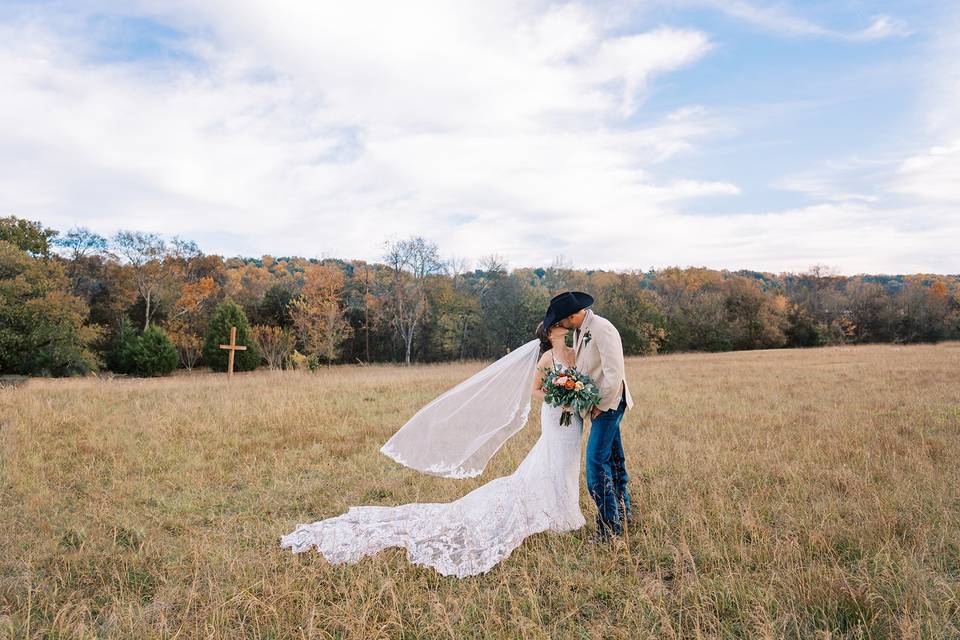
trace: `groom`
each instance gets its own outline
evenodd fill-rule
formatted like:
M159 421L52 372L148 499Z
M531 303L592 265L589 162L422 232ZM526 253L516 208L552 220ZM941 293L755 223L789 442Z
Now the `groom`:
M633 403L624 375L624 359L620 334L611 322L588 309L594 302L593 297L583 292L571 291L559 294L551 300L544 319L544 328L557 324L566 329L575 329L574 345L577 369L589 375L598 386L601 397L600 404L591 411L591 426L586 452L586 479L589 492L597 506L597 540L605 541L622 533L623 521L629 519L631 510L628 480L620 432L620 424L626 408L632 408Z

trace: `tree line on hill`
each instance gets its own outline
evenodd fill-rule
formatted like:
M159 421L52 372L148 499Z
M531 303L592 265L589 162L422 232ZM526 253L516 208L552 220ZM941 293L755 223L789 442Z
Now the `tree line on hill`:
M12 217L0 218L0 373L67 375L103 370L134 375L160 375L201 366L223 371L228 355L218 347L229 340L230 326L238 327L238 342L249 348L239 353L236 368L315 368L329 363L428 362L497 357L529 340L551 297L564 289L585 290L596 296L595 310L619 327L627 356L686 351L719 351L880 342L914 343L960 338L960 276L928 274L844 277L818 265L801 274L681 268L619 272L576 269L559 259L547 267L510 269L494 255L471 267L461 260L443 260L436 244L419 237L385 242L381 262L290 257L230 258L204 254L195 243L148 233L122 230L109 239L80 227L61 234L36 222Z

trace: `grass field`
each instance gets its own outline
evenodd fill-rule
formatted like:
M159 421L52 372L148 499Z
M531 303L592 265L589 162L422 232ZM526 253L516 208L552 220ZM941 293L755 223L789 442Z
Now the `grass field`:
M233 379L203 373L155 380L36 380L0 391L0 637L251 638L960 638L960 344L935 346L881 346L666 356L628 361L628 376L637 405L623 420L623 435L638 521L623 551L599 549L588 543L591 525L572 535L536 535L487 575L457 581L406 563L402 551L390 550L353 566L329 567L315 552L295 556L278 547L279 537L300 523L339 514L352 505L451 500L488 479L511 472L538 436L536 418L496 456L482 478L467 481L432 478L398 466L377 452L380 445L419 407L482 365L338 367L315 374L256 372ZM581 500L589 521L595 511L584 489Z

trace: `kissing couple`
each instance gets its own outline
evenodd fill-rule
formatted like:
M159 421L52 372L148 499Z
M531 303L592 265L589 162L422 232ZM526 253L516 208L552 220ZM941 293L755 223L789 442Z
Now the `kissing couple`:
M281 547L299 553L314 547L331 564L352 563L389 547L404 547L410 563L432 567L442 574L463 577L484 573L509 556L527 537L543 531L568 532L587 524L579 503L579 469L584 421L588 413L592 422L586 452L586 477L589 493L597 507L595 542L619 540L631 510L620 425L624 412L633 404L624 374L624 360L620 335L612 323L592 311L593 297L580 291L567 291L552 298L535 338L468 378L422 408L382 446L381 451L399 463L428 474L454 478L477 477L500 447L526 424L533 397L545 399L544 385L552 370L588 376L599 393L599 404L574 413L567 425L560 415L569 409L544 401L541 408L541 435L514 473L492 480L450 503L411 503L393 507L356 505L340 516L297 526L293 532L281 537ZM566 346L566 336L573 329L573 347Z

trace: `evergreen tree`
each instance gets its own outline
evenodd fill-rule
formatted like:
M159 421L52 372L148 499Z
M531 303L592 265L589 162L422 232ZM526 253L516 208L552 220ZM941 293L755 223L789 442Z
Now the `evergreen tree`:
M127 317L123 317L111 343L107 356L107 368L115 373L128 374L134 373L134 358L137 347L138 336L132 323Z
M228 351L219 348L219 344L228 344L230 339L230 332L232 325L237 328L236 343L247 347L246 351L237 351L234 364L235 371L254 370L260 362L261 358L259 351L252 337L252 333L246 316L242 309L235 303L229 299L218 305L210 322L205 339L203 350L203 359L211 369L218 371L227 371Z
M133 372L140 376L149 376L168 375L176 369L178 362L178 355L174 345L164 330L154 325L150 325L136 341L132 351L133 357Z

